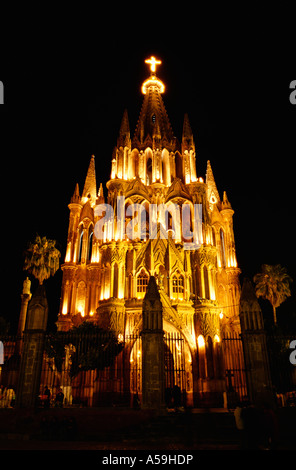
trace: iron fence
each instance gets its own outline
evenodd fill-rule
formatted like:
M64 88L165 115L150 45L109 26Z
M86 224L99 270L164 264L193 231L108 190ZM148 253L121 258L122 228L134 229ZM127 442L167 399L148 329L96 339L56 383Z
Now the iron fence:
M294 392L294 406L296 403L296 367L290 361L290 357L291 351L289 347L291 340L296 338L296 334L287 336L285 335L267 334L266 342L272 383L277 394L288 395Z
M47 403L49 389L51 406L99 406L114 405L137 406L141 400L142 386L142 344L140 334L135 334L120 338L111 333L90 332L86 333L68 332L59 332L53 335L46 335L40 384L39 404L44 407ZM189 351L183 336L175 333L166 333L164 337L164 361L166 398L167 404L172 404L173 391L177 389L182 403L185 404L193 389L192 380L192 370ZM294 397L296 388L296 368L289 360L290 348L289 350L290 337L275 335L267 335L267 346L272 383L277 394L282 394L289 398L283 404L289 404L290 395ZM222 339L223 375L226 380L227 391L234 392L238 398L242 399L248 395L242 338L239 334L228 334ZM17 389L23 341L19 336L0 337L3 353L3 364L0 364L0 407L13 407Z
M0 408L9 408L14 406L18 382L21 354L22 338L15 336L0 336L1 352L0 375Z
M54 406L60 406L62 397L64 406L99 406L129 404L131 397L131 388L133 393L137 392L141 378L141 359L138 355L134 364L134 345L140 341L139 335L128 335L124 340L120 340L112 333L92 333L84 334L58 332L58 334L47 336L41 375L40 392L40 404L44 406L47 401L50 391L50 404Z
M128 335L121 342L112 334L83 334L58 332L58 334L46 336L46 341L41 374L39 402L40 406L60 406L62 397L63 406L100 406L115 405L138 406L142 396L142 340L139 334ZM182 404L184 401L183 397L186 392L186 377L184 351L184 338L177 334L171 333L164 336L165 365L165 377L166 399L176 393L176 389L180 391ZM49 402L48 396L50 392Z
M186 393L188 388L186 379L185 356L184 338L178 333L173 332L171 333L166 333L164 337L164 358L165 380L165 401L167 406L180 406L186 404Z

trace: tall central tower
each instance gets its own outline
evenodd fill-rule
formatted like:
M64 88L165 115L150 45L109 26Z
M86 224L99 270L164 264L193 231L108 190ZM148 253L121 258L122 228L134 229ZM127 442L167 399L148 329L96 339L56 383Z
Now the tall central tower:
M91 160L82 195L77 185L69 206L70 216L66 257L63 266L63 278L61 304L57 325L60 330L66 330L86 320L92 321L106 328L110 328L123 338L142 329L142 304L150 276L156 277L163 308L163 325L165 331L181 334L185 342L189 389L194 389L194 383L212 380L217 390L220 375L217 358L222 331L239 331L239 299L240 287L238 278L240 271L237 266L232 219L234 212L224 191L222 200L217 189L211 166L208 161L205 178L196 175L196 149L189 118L185 114L181 143L175 138L162 97L166 85L156 76L156 68L161 62L152 57L146 61L150 66L150 76L142 83L143 103L134 133L131 137L127 110L124 111L116 146L112 158L110 179L107 183L107 200L104 199L102 184L97 194L94 156ZM195 249L186 249L196 233L199 233L199 246ZM200 220L196 219L195 205L201 207ZM101 229L99 239L97 229L99 225ZM109 206L102 210L105 203Z

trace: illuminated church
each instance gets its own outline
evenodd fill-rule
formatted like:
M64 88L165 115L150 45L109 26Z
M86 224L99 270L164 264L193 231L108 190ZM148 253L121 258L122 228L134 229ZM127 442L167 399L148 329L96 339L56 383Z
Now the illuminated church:
M233 210L225 192L221 198L217 189L211 165L208 160L205 177L200 175L196 167L196 149L193 134L187 114L185 115L181 143L174 135L162 97L166 87L156 74L156 68L161 62L152 57L146 61L150 67L150 75L142 85L143 101L135 131L131 135L127 111L123 115L116 146L110 162L111 172L105 193L101 184L97 186L94 155L91 158L82 193L77 184L69 206L70 213L66 255L62 266L63 274L61 302L57 324L58 330L66 331L86 320L114 330L120 339L125 340L131 335L142 331L142 305L150 276L156 278L163 308L163 327L165 332L180 334L184 341L184 357L186 373L186 390L189 396L197 381L199 389L221 391L226 381L219 371L219 346L224 332L240 332L239 311L240 288L233 228ZM95 210L105 204L112 206L112 217L107 218L105 212ZM185 249L198 232L199 246L195 249ZM195 204L201 207L200 219L196 220ZM180 224L174 223L174 211L179 214ZM102 230L100 239L95 234L99 223ZM168 209L165 217L159 207ZM148 209L153 203L155 210Z

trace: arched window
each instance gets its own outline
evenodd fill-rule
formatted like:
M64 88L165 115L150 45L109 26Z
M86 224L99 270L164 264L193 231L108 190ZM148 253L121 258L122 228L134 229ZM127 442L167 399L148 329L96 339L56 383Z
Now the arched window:
M93 226L91 225L89 229L88 245L87 260L87 261L91 261L92 252L93 242Z
M208 270L206 266L203 267L204 285L204 295L206 299L210 299L209 283Z
M175 156L176 175L176 177L181 179L181 181L183 177L182 164L182 159L179 153L176 153Z
M138 153L137 149L133 149L133 150L131 153L129 158L128 159L128 174L130 180L136 176L136 169L138 157Z
M76 302L76 308L77 312L81 314L82 317L86 316L85 315L85 306L86 290L86 286L84 281L80 281L78 284Z
M141 228L141 237L142 241L143 239L145 240L149 238L149 205L148 203L144 201L141 205L142 206L140 210L141 210L140 214Z
M133 278L131 272L128 277L128 297L129 299L132 298L133 290Z
M215 230L212 226L212 238L213 246L216 246L216 237Z
M113 275L113 297L118 297L118 264L116 263L114 264Z
M184 297L184 278L181 274L177 272L177 273L173 275L172 280L172 287L173 299L183 299Z
M192 228L192 222L191 209L190 204L186 203L182 205L182 232L183 240L186 242L191 242L192 240L193 233Z
M214 372L213 353L213 344L212 340L210 336L207 337L206 346L206 372L207 378L213 378L214 376Z
M140 298L144 298L145 293L146 293L148 282L148 276L146 272L145 272L143 268L138 275L137 278L137 297Z
M149 157L147 161L146 178L146 183L147 185L151 185L152 183L152 159Z
M167 230L172 230L172 216L171 212L168 212L168 221Z
M170 161L169 152L165 149L163 149L162 154L162 175L163 183L167 186L169 186L171 183L170 172Z
M220 249L221 259L222 267L225 268L226 266L226 262L225 245L225 237L224 232L221 228L220 231Z
M197 339L198 349L198 358L199 378L206 378L206 374L205 361L206 360L205 355L205 341L203 336L201 335L199 335Z
M84 232L83 227L81 224L79 231L79 236L78 253L78 262L81 262L82 256L83 240L83 236Z
M213 348L214 368L214 374L216 378L222 378L223 376L223 359L221 343L220 339L218 335L216 335L214 339Z

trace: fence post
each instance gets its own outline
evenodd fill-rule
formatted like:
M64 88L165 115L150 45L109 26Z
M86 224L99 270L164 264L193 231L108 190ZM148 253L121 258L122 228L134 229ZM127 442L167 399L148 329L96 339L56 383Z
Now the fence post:
M147 287L147 291L143 303L143 329L141 333L142 337L142 408L147 409L155 409L160 410L165 407L164 392L164 383L165 379L164 370L164 333L163 328L162 305L156 282L155 277L151 276Z
M23 336L23 347L21 359L20 372L16 397L16 406L20 408L30 408L36 406L40 383L40 378L43 358L45 335L47 325L48 309L48 305L44 285L38 287L32 298L29 305L28 310L25 328Z
M240 301L240 316L244 353L249 396L252 402L261 399L273 401L272 392L272 385L270 373L266 341L266 335L263 321L262 312L250 280L245 278L243 284Z

